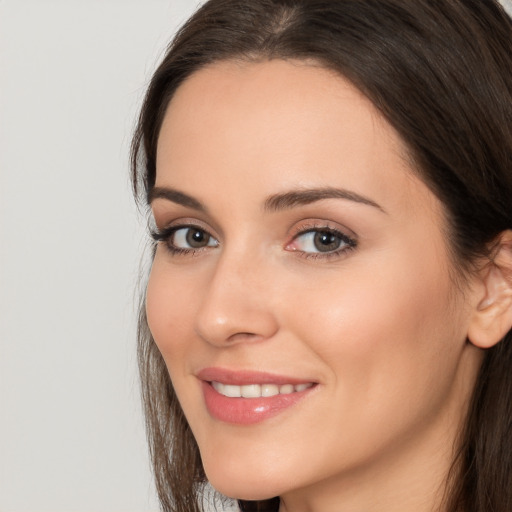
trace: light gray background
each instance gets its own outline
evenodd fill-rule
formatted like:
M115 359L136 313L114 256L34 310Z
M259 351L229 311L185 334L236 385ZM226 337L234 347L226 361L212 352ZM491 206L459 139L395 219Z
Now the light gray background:
M196 0L2 0L0 8L0 512L141 512L157 510L140 414L135 354L135 291L143 242L143 223L134 206L128 180L128 148L136 112L151 73L173 31L196 7Z
M140 414L135 355L135 290L143 241L143 223L134 208L128 182L128 147L136 113L148 79L171 34L197 6L196 0L0 0L0 512L148 512L157 510Z

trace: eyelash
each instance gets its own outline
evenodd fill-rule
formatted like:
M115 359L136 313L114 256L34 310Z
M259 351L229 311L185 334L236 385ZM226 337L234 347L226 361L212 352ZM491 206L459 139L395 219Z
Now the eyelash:
M319 224L315 225L305 225L299 227L291 242L287 244L287 247L291 245L301 237L310 233L322 233L335 236L340 239L343 244L342 247L332 251L323 253L321 252L308 252L292 249L292 251L297 253L301 257L308 259L320 259L324 260L335 259L347 254L356 248L358 244L357 239L350 237L338 229L329 226L325 224Z
M200 226L192 224L183 224L181 225L171 226L162 230L151 230L150 233L151 238L156 242L164 242L167 250L174 256L194 256L212 246L208 246L197 248L183 248L175 246L171 242L172 237L179 231L185 229L190 229L203 232L204 233L211 238L215 240L213 236L209 234L207 230Z
M308 225L299 227L296 233L290 242L285 245L289 247L301 237L310 233L324 233L340 239L343 244L341 248L328 252L308 252L295 249L287 249L288 251L297 253L295 254L306 259L321 259L325 260L338 258L342 255L354 250L358 244L356 239L348 236L338 229L323 225ZM167 250L174 256L194 256L214 246L206 246L198 248L184 248L175 246L171 242L172 237L179 231L185 229L190 229L202 232L212 239L219 243L207 230L200 226L192 224L183 224L166 228L162 230L151 230L150 235L155 242L164 242Z

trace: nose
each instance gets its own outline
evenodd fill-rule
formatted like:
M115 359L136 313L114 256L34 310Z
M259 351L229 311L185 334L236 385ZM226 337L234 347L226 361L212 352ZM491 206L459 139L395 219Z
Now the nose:
M218 346L228 346L244 342L256 342L271 338L278 330L278 322L271 303L272 289L272 279L268 272L264 272L264 264L249 260L242 255L231 257L220 256L211 275L211 278L205 287L205 293L196 316L195 329L197 334L208 343Z

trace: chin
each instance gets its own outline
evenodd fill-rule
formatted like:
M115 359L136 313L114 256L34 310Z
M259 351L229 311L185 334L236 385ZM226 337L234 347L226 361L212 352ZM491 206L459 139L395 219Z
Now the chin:
M230 485L224 481L220 484L218 484L214 481L210 481L210 484L220 493L224 496L237 500L256 501L261 501L273 498L279 495L279 493L271 493L267 486L260 486L253 481L241 485L238 484Z
M229 465L222 466L218 464L211 464L205 463L204 467L207 479L214 488L223 495L235 499L239 499L251 501L269 499L281 495L286 486L278 477L266 472L263 475L260 470L256 475L254 471L229 468Z

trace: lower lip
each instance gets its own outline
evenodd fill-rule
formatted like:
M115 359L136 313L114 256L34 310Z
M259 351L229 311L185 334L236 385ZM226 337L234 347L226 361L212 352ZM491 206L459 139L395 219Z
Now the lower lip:
M271 397L249 398L240 397L236 398L227 397L217 392L209 382L202 382L204 396L207 409L212 417L221 421L228 423L242 425L248 425L258 423L277 415L301 401L315 386L299 392L295 392L288 394L279 394Z

